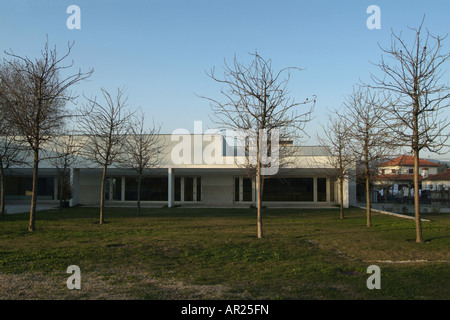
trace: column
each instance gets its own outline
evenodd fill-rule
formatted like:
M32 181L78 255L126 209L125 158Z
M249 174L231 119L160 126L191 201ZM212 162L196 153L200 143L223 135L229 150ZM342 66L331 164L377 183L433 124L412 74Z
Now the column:
M74 206L78 204L79 202L79 183L80 169L78 169L70 168L70 182L72 194L71 200L70 198L69 203L70 206Z
M173 206L174 204L174 187L175 183L174 178L174 169L172 168L168 168L168 206L169 208Z
M243 177L239 177L239 202L242 202L243 200L243 179L244 179ZM253 182L252 184L252 190L253 188Z
M348 208L349 206L349 195L350 197L349 190L349 180L347 176L346 175L344 179L343 190L344 188L343 193L344 193L343 198L343 202L344 208Z
M331 186L330 179L328 176L326 179L326 202L330 202L331 200Z
M313 180L313 201L316 202L317 202L317 177L314 177Z
M125 201L125 176L122 176L121 179L121 201Z

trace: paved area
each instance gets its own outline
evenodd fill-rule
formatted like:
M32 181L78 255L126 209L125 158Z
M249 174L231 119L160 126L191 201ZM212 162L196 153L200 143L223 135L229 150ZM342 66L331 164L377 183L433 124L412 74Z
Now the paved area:
M5 207L6 213L7 214L13 214L29 212L30 210L30 202L27 203L23 202L14 202L8 203L8 201ZM46 210L50 209L57 208L58 204L56 203L47 203L43 202L45 203L38 203L36 209L38 211Z

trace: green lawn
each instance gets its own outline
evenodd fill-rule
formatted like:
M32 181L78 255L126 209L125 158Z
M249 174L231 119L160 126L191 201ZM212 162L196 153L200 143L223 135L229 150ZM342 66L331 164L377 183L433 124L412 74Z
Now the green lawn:
M136 217L134 208L106 208L106 224L98 225L98 208L65 208L61 216L55 211L37 212L36 232L27 232L28 214L8 215L0 224L0 299L259 299L448 299L450 295L450 214L425 215L432 221L423 223L424 243L415 243L415 221L374 213L371 228L366 227L364 210L354 208L346 210L346 220L340 220L338 209L263 209L264 239L256 238L256 211L252 209L211 209L177 208L143 209L143 217ZM81 270L81 290L69 290L65 283L70 275L65 272L69 265L78 265ZM381 268L381 289L368 290L366 283L369 276L366 271L371 264Z

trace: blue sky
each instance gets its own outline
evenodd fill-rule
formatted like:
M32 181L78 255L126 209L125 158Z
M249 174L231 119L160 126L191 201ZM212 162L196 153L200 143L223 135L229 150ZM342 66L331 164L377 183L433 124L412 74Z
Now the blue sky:
M248 53L256 50L276 68L291 66L307 69L293 74L289 88L293 98L299 101L317 94L317 101L313 120L305 129L313 138L320 130L319 124L326 122L327 109L339 108L346 94L351 93L353 85L361 80L369 80L370 73L376 73L378 69L369 62L378 62L382 54L377 43L385 47L390 44L391 28L396 32L403 31L408 35L408 26L417 27L425 14L425 25L433 34L446 35L449 31L450 0L411 1L345 0L340 1L208 0L139 1L25 0L10 1L0 0L0 56L4 57L3 50L13 50L16 54L37 57L48 35L50 45L55 45L60 53L64 52L68 41L76 41L71 56L76 66L84 70L94 68L94 73L90 80L75 87L76 92L90 96L100 95L100 87L113 91L120 87L126 87L130 105L143 108L148 119L163 124L162 133L170 133L179 127L193 131L193 123L197 120L203 121L204 130L215 127L208 117L211 113L209 103L195 94L219 98L220 87L204 74L214 66L219 72L225 60L231 61L235 54L241 62L248 61ZM365 11L369 5L378 5L381 10L381 30L369 30L365 24L370 15ZM78 5L81 10L81 30L68 30L66 20L71 15L65 12L69 5ZM310 146L317 142L312 138L306 140ZM448 53L450 44L448 38L444 48ZM442 80L449 83L450 77L447 73Z

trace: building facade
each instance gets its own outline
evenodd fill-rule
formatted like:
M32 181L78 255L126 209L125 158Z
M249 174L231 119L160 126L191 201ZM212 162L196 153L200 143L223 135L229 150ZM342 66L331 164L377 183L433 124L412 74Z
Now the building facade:
M220 134L209 135L199 134L170 135L158 135L158 141L164 150L160 155L161 159L156 167L145 169L142 177L140 198L142 205L173 206L238 207L256 205L256 186L252 171L238 159L244 156L236 154L236 148L232 145ZM330 207L340 202L334 168L330 166L329 156L323 147L301 147L290 145L294 152L290 152L287 161L281 161L278 167L265 177L263 188L263 206L286 207L293 206ZM66 171L65 175L70 184L70 205L97 206L100 202L100 189L102 169L95 165L89 155L78 152L76 161ZM104 196L107 205L131 205L137 202L137 172L131 169L117 164L108 167ZM19 167L9 170L5 188L7 200L27 200L31 197L32 168ZM62 190L58 172L48 161L42 160L40 167L38 200L57 201ZM345 180L343 203L347 207L354 203L356 197L355 186ZM273 166L274 159L268 167ZM80 141L86 138L79 136Z

